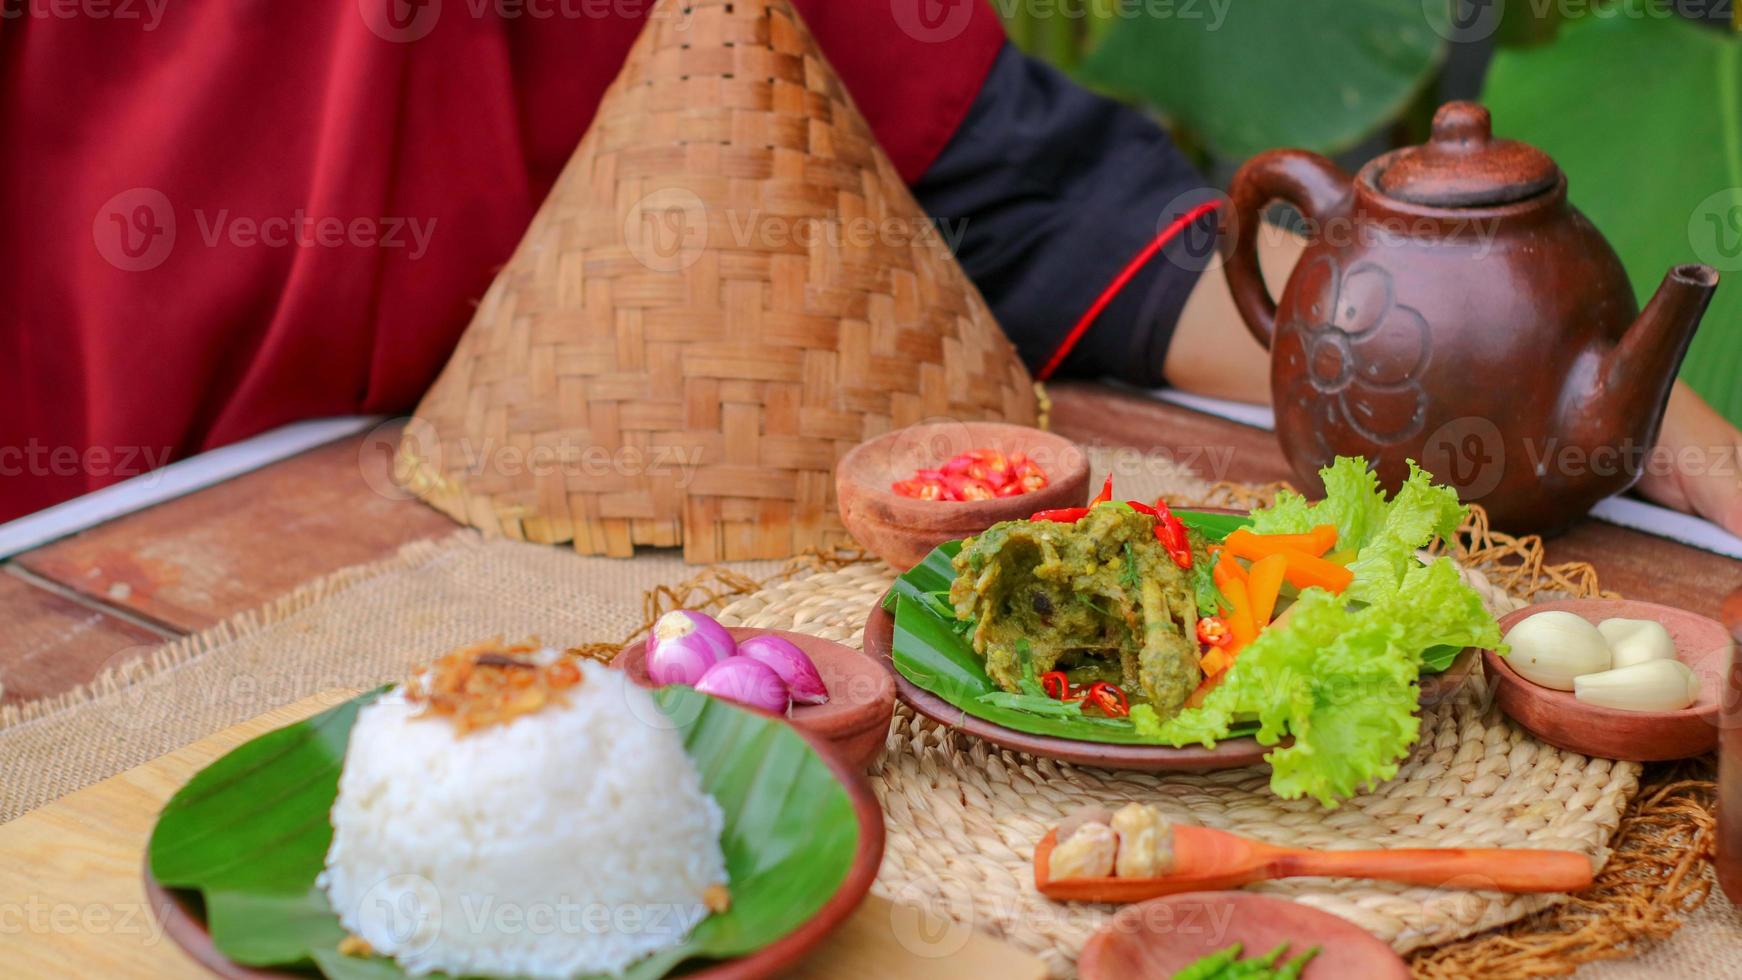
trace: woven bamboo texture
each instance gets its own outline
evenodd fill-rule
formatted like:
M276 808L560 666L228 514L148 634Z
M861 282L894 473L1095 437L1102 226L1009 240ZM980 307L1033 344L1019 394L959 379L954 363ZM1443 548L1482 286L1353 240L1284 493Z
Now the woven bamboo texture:
M682 546L689 562L774 557L846 543L833 498L832 465L852 445L889 429L939 417L1035 423L1037 396L1016 353L881 149L839 80L786 0L667 0L655 8L584 138L406 431L397 460L399 480L433 506L488 533L547 543L571 541L580 553L626 556L638 545Z
M1480 684L1472 681L1460 696L1422 713L1421 739L1395 778L1329 812L1310 800L1281 800L1270 792L1267 766L1203 773L1149 774L1083 768L998 749L900 708L885 751L871 775L890 830L878 889L901 905L918 905L968 928L984 931L1038 953L1058 977L1072 975L1081 946L1117 906L1055 904L1035 892L1031 868L1035 841L1079 805L1137 800L1157 804L1172 820L1219 828L1277 844L1307 847L1530 847L1574 849L1602 862L1640 778L1638 764L1588 758L1541 743L1493 710ZM1559 901L1559 896L1437 889L1350 879L1294 879L1251 886L1346 918L1403 952L1452 940L1530 915ZM878 563L789 580L727 605L719 620L734 625L800 630L858 646L867 610L892 581L888 567ZM1522 604L1488 583L1480 572L1465 573L1497 612ZM914 938L916 942L948 944L949 933Z

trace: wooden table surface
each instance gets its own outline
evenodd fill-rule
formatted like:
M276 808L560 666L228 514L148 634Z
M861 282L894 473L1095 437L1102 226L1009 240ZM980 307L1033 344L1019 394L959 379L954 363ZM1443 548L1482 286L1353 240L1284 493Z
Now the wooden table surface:
M430 508L395 493L386 475L387 460L378 437L355 436L23 554L0 567L0 621L11 626L0 639L0 681L8 704L51 695L83 683L136 649L212 625L333 570L390 555L403 544L448 533L456 526ZM1272 433L1092 384L1053 385L1054 429L1081 442L1166 453L1207 479L1264 483L1290 477ZM1591 561L1605 586L1632 597L1681 605L1715 617L1727 596L1742 586L1742 563L1612 525L1587 520L1549 544L1551 561Z

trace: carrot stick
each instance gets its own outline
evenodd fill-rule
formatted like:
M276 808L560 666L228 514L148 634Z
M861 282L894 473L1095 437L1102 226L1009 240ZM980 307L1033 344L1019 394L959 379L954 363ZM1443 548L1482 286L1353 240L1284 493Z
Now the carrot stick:
M1233 641L1229 648L1230 652L1236 652L1246 646L1256 637L1257 629L1252 616L1252 605L1246 581L1242 579L1230 579L1222 588L1233 609L1227 618L1233 637Z
M1286 580L1298 588L1303 589L1315 586L1322 587L1335 594L1341 593L1353 579L1353 573L1347 568L1330 561L1291 549L1283 549L1280 553L1286 562Z
M1292 549L1313 556L1322 556L1333 548L1337 539L1337 531L1334 525L1319 525L1310 532L1299 534L1281 534L1259 535L1246 528L1241 528L1230 534L1226 542L1227 550L1239 557L1255 561L1285 549Z
M1206 678L1192 693L1185 702L1184 708L1195 708L1201 706L1208 694L1216 688L1226 676L1226 666L1214 674L1207 673Z
M1236 580L1244 581L1248 574L1245 568L1238 563L1228 551L1223 550L1218 557L1212 571L1212 578L1216 585L1226 594L1227 581Z
M1287 571L1288 559L1284 554L1273 554L1256 561L1251 567L1247 584L1251 606L1251 615L1255 629L1262 630L1269 624Z

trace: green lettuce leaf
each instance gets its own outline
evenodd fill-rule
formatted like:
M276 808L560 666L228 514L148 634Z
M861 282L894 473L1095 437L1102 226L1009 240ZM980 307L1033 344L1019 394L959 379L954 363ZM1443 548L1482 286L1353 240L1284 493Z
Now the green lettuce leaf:
M1389 501L1363 460L1342 456L1320 473L1328 495L1317 504L1289 491L1278 495L1275 505L1253 512L1252 527L1258 533L1304 533L1326 523L1338 527L1337 553L1348 557L1353 580L1340 596L1315 588L1302 591L1285 625L1265 630L1242 652L1227 677L1199 706L1164 723L1146 706L1132 710L1138 733L1167 744L1215 743L1239 720L1258 719L1260 742L1272 746L1291 736L1294 742L1270 753L1273 790L1287 799L1310 795L1328 807L1378 781L1390 778L1418 735L1416 680L1423 669L1443 670L1465 646L1495 647L1500 639L1495 621L1447 558L1423 564L1417 553L1437 537L1450 537L1465 513L1453 488L1434 485L1431 476L1411 462L1409 477Z
M1303 592L1286 627L1264 631L1241 654L1234 668L1198 709L1188 710L1163 724L1152 711L1132 710L1137 732L1169 745L1212 744L1232 728L1236 717L1257 716L1260 742L1271 746L1292 735L1294 743L1271 752L1272 790L1287 800L1309 795L1328 806L1392 775L1418 735L1416 682L1425 649L1438 646L1489 646L1499 642L1498 628L1477 594L1461 581L1455 566L1444 558L1406 570L1401 586L1381 601L1355 607L1319 588Z
M1298 494L1282 491L1273 506L1253 512L1253 529L1259 533L1304 533L1321 524L1334 524L1339 531L1336 554L1354 555L1348 566L1355 578L1343 595L1349 602L1376 602L1396 592L1408 571L1419 564L1414 554L1438 537L1450 537L1463 520L1465 510L1452 487L1434 485L1431 475L1410 461L1410 476L1388 502L1374 475L1359 458L1340 457L1320 473L1327 491L1326 499L1312 505Z

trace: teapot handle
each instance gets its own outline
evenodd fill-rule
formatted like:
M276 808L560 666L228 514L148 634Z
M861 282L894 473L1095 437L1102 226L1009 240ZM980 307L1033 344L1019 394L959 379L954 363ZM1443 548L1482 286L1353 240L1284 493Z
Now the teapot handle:
M1317 154L1298 150L1271 150L1252 157L1236 173L1231 184L1231 209L1224 213L1223 240L1230 245L1224 270L1235 305L1254 337L1267 348L1271 345L1277 306L1266 287L1256 248L1261 229L1262 209L1274 200L1283 200L1296 207L1311 224L1320 225L1344 206L1353 187L1349 175L1329 159Z

